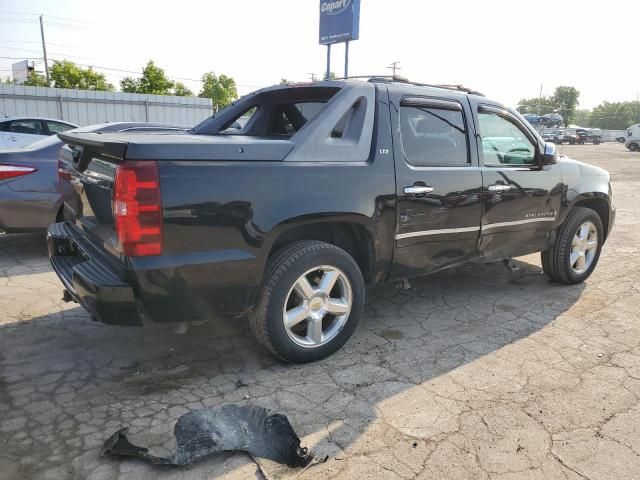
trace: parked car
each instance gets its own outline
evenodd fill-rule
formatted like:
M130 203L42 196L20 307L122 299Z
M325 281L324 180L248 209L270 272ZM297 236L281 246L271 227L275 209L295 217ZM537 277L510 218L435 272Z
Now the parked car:
M6 118L0 118L0 148L14 148L28 145L46 137L79 127L71 123L58 120L44 118L24 117L8 117Z
M7 232L18 232L44 230L52 223L62 219L62 203L57 168L58 154L63 143L57 136L50 136L22 148L0 149L0 230ZM103 124L80 128L74 131L81 133L96 132L137 132L186 130L181 127L162 124L132 122Z
M595 145L599 145L603 140L603 133L601 129L597 128L591 128L587 130L588 134L587 140Z
M580 143L580 138L576 129L568 129L568 128L563 130L563 143L567 143L572 145Z
M589 142L590 138L590 134L588 130L583 128L577 128L575 129L578 140L577 143L581 144L585 144Z
M552 142L556 144L561 144L564 139L564 135L561 129L541 129L540 133L543 139L546 141Z
M550 113L544 115L540 117L540 123L547 127L561 126L563 122L563 118L560 114L554 113Z
M460 87L438 87L372 78L369 82L350 80L274 86L246 96L182 135L99 134L71 132L59 135L66 144L61 150L60 173L67 221L49 227L48 244L51 263L66 290L65 297L77 301L99 322L122 325L180 322L181 326L218 317L247 317L258 340L277 357L292 362L307 362L326 357L346 344L362 315L366 284L421 275L471 262L486 263L541 251L543 269L552 280L569 284L582 282L592 273L615 219L609 174L605 170L558 155L518 113L490 99ZM231 134L221 132L251 109L256 109L242 128Z
M628 127L627 132L627 137L625 140L625 146L631 151L640 151L640 124L635 124Z

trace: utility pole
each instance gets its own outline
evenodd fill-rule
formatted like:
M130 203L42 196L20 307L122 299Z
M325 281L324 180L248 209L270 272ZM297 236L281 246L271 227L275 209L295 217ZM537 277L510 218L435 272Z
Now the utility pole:
M311 82L316 82L316 74L314 73L308 73L309 79L310 77Z
M538 115L542 115L542 98L543 84L541 84L539 96L539 102Z
M393 73L392 74L394 78L396 76L396 72L397 70L401 70L401 68L397 66L400 62L398 61L393 61L390 66L386 67L392 70Z
M50 82L50 78L48 62L46 48L43 23L43 15L40 15L39 19L40 21L40 25L42 44L44 59L46 78L47 83L49 86Z

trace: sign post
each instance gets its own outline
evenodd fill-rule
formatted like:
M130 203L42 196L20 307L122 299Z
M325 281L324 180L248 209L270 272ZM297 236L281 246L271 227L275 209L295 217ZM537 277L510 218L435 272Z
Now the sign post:
M348 77L348 65L349 41L359 39L359 33L360 0L320 0L319 44L323 45L327 45L327 67L325 75L327 81L330 77L330 65L331 45L335 43L345 43L345 59L344 76Z

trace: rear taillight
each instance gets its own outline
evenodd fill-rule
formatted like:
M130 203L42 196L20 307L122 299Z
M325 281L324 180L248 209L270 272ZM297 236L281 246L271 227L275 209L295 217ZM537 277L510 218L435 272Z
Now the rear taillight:
M12 165L4 164L0 164L0 181L14 178L22 176L27 175L36 171L37 169L32 167L24 166Z
M58 160L58 167L57 165L58 176L60 181L65 180L70 180L71 178L70 172L68 168L66 163L60 160Z
M58 178L60 191L62 191L63 185L63 181L70 181L71 177L70 172L65 162L64 162L59 159L57 168L58 174Z
M126 256L144 256L161 254L162 246L162 219L161 198L157 163L153 161L127 161L117 166L115 176L115 184L113 196L113 211L120 247Z

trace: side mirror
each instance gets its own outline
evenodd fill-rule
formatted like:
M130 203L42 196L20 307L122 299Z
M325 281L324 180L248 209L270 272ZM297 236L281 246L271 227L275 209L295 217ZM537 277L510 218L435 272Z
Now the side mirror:
M541 162L541 166L552 165L556 163L557 158L556 151L556 147L554 143L550 142L545 142Z

